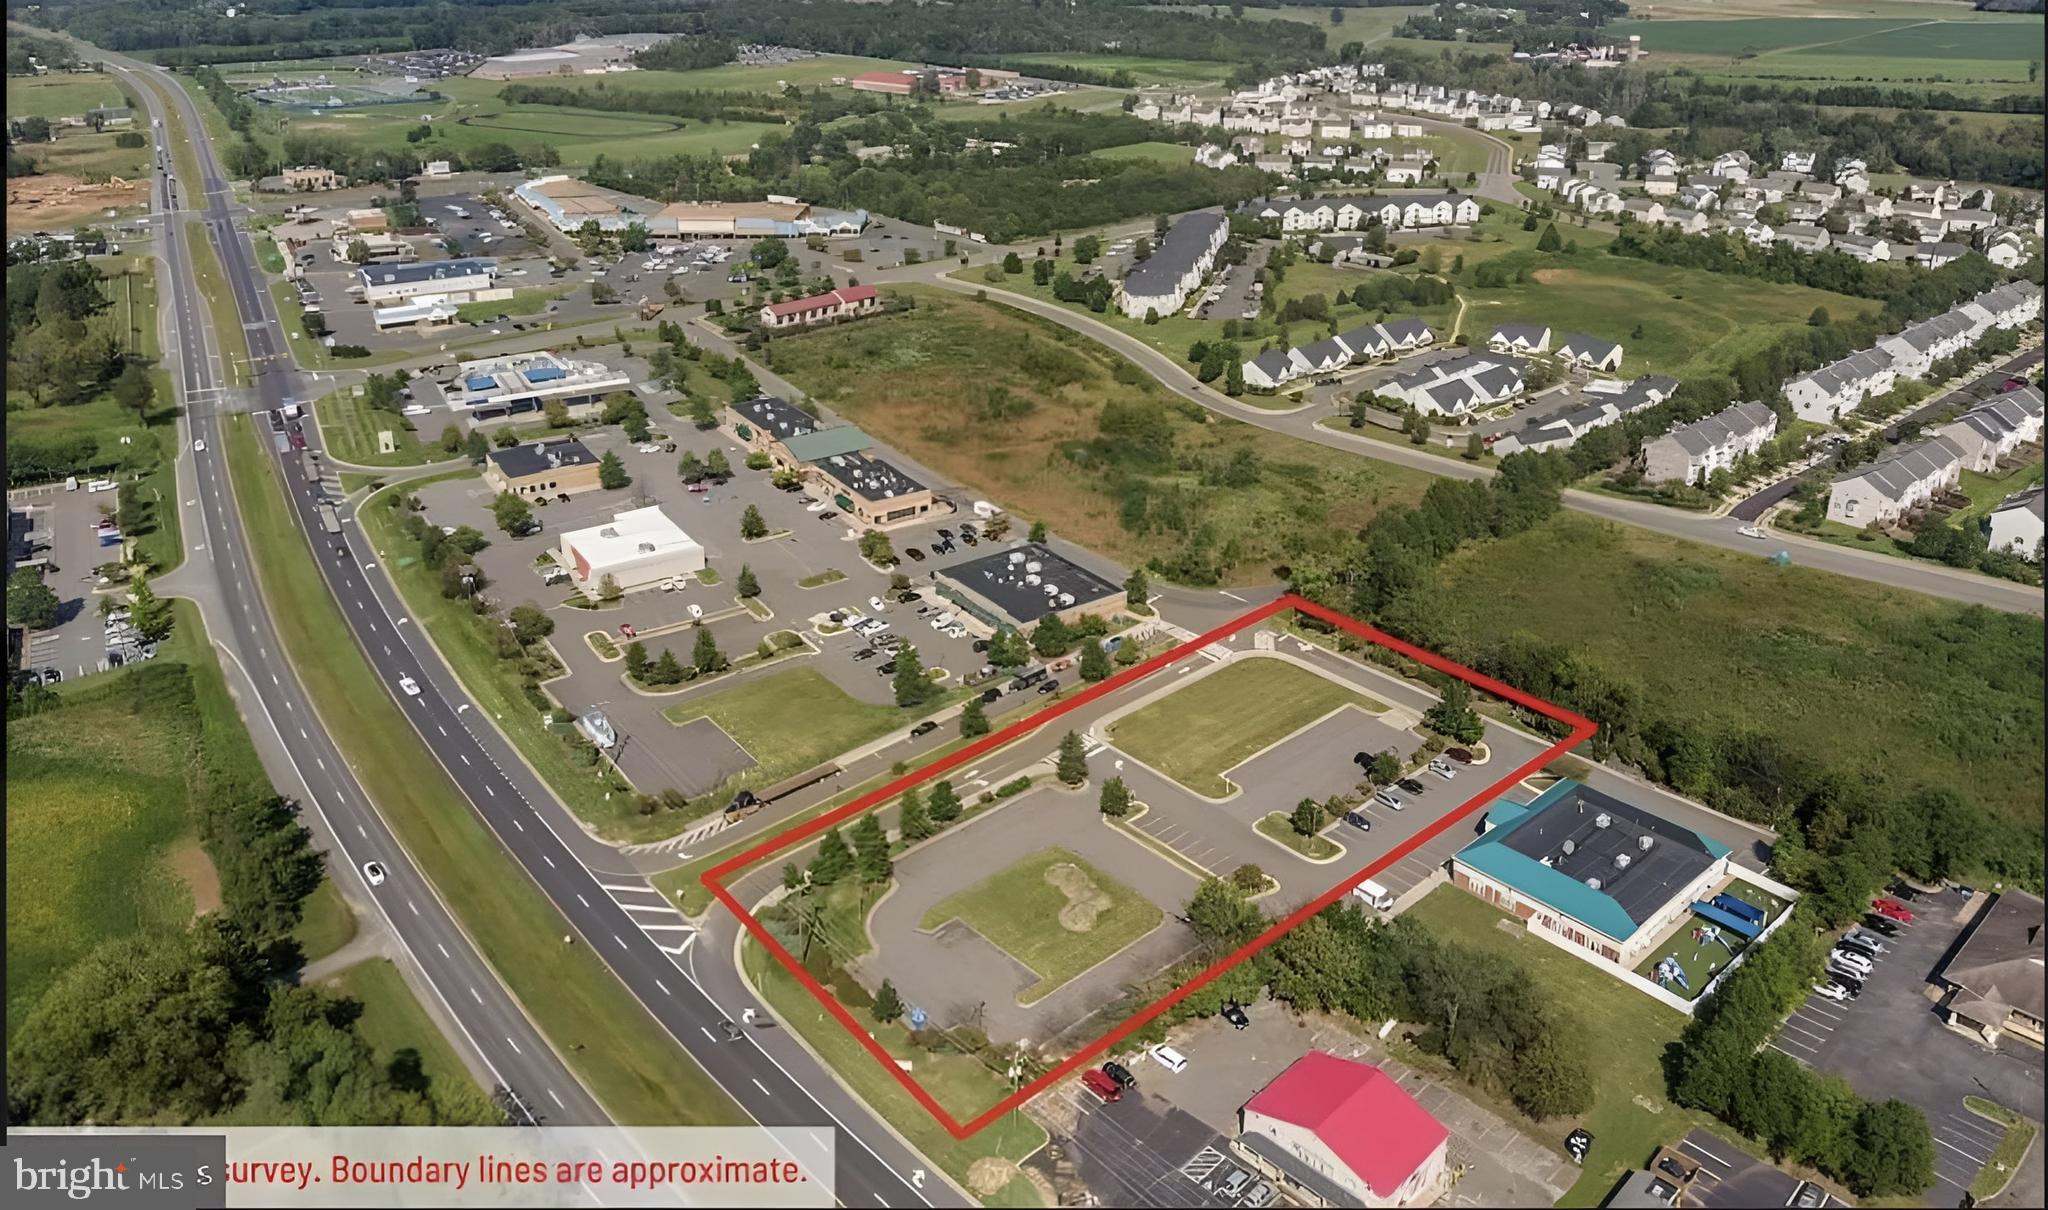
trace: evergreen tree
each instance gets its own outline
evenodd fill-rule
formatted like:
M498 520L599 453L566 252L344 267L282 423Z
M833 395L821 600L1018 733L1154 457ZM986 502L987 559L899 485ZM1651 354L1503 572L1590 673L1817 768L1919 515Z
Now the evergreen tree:
M1061 783L1070 787L1082 785L1087 779L1088 775L1084 745L1077 733L1070 731L1060 740L1056 769L1057 776Z
M1031 542L1043 544L1048 539L1049 531L1045 522L1041 520L1033 522L1028 531L1028 537Z
M890 856L888 839L875 812L869 811L855 824L851 833L860 881L866 885L879 885L888 881L892 873L893 864Z
M1324 824L1324 814L1320 805L1312 798L1303 798L1290 815L1290 823L1294 831L1304 837L1314 835Z
M885 978L877 992L870 1010L876 1021L886 1024L895 1021L902 1015L904 1008L899 995L892 982Z
M1149 597L1149 580L1143 568L1136 568L1130 573L1124 584L1127 606L1134 609L1145 608Z
M900 706L911 707L923 704L940 692L938 685L927 675L916 647L907 643L894 656L897 667L893 675L893 688L896 703Z
M1069 629L1056 613L1047 613L1036 626L1031 637L1031 647L1040 657L1051 658L1063 654L1073 645L1073 637Z
M1112 777L1103 784L1099 801L1099 807L1102 814L1112 818L1119 818L1128 814L1132 804L1132 797L1127 786L1120 777Z
M821 839L819 850L811 862L808 870L812 885L827 888L854 871L856 858L838 828L827 831Z
M758 581L748 565L744 564L737 575L736 586L737 595L742 598L751 598L758 597L761 591Z
M1562 249L1562 239L1554 223L1545 225L1537 243L1537 250L1544 253L1556 252Z
M962 805L949 780L942 780L933 787L927 808L930 819L941 826L948 824L959 818L962 811Z
M651 665L644 645L636 640L629 643L624 650L624 665L629 676L636 682L644 682Z
M961 738L975 738L989 733L991 726L980 698L969 698L958 719Z
M606 489L622 489L630 484L631 479L616 451L607 451L600 460L599 467L600 486Z
M927 838L935 834L937 830L929 816L916 788L912 787L903 794L899 812L899 829L904 840L913 843Z
M746 540L754 540L767 536L768 528L757 506L749 503L744 510L740 525L740 536Z
M673 685L682 683L684 676L683 668L671 649L664 648L661 655L654 664L649 674L652 683L659 685Z
M173 618L170 603L156 596L146 580L138 578L131 592L130 623L142 637L152 642L161 641L169 635L173 625Z
M711 630L704 628L699 628L694 646L692 660L701 675L723 670L728 664L727 659L719 649Z

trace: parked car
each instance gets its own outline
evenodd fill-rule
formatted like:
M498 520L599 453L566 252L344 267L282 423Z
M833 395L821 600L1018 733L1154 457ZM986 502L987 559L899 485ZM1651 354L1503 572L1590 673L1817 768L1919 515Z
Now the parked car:
M1426 787L1419 780L1412 778L1402 778L1396 784L1398 788L1412 795L1419 795L1425 792Z
M1056 678L1045 680L1037 687L1037 691L1041 696L1058 692L1061 682Z
M885 602L878 596L870 596L868 603L869 607L877 613L884 611L886 607Z
M922 594L914 590L901 593L898 598L899 602L904 603L914 603L922 600Z
M1850 973L1836 970L1828 970L1827 975L1828 980L1842 987L1851 1000L1858 998L1863 987L1863 980Z
M915 562L921 562L925 560L925 554L919 549L915 547L908 547L905 552L910 559Z
M699 619L703 616L703 609L699 604L692 602L687 606L690 617L694 620Z
M1886 888L1886 894L1891 897L1903 902L1909 903L1917 901L1921 896L1919 891L1900 880L1893 880Z
M1887 951L1888 947L1876 937L1859 929L1851 929L1842 940L1862 945L1876 954L1881 954Z
M1862 926L1884 936L1895 937L1899 931L1899 925L1894 921L1881 915L1871 914L1864 919Z
M938 724L930 719L913 726L909 734L913 738L921 737L938 729Z
M629 639L636 637L637 631L635 627L630 623L621 622L618 627L620 634Z
M877 668L877 674L881 676L888 676L893 675L898 665L894 659L885 662Z
M1091 1069L1083 1073L1081 1084L1105 1103L1112 1103L1120 1100L1123 1090L1121 1085L1100 1070Z
M840 514L835 510L827 510L817 514L821 521L829 521L833 520Z
M1372 825L1370 820L1364 813L1357 811L1350 811L1345 814L1344 821L1348 824L1364 831L1370 831Z
M975 653L985 653L989 648L991 643L987 640L982 640L978 639L973 642L972 649Z
M1225 1002L1221 1009L1220 1014L1234 1029L1241 1030L1247 1028L1250 1023L1248 1016L1244 1011L1242 1007L1234 1002Z
M1403 810L1405 805L1404 801L1397 796L1386 790L1379 790L1373 796L1373 800L1389 809L1398 811Z
M1869 960L1874 960L1881 951L1871 945L1853 937L1845 937L1837 941L1835 948L1837 952L1845 952L1855 954Z
M1147 1054L1157 1063L1171 1072L1178 1074L1186 1069L1188 1060L1182 1053L1169 1046L1161 1044L1148 1048Z
M1871 906L1880 915L1901 923L1911 923L1915 918L1914 913L1896 900L1887 898L1880 898L1873 901Z
M878 654L877 650L873 648L863 648L858 650L854 653L852 658L857 661L864 660L872 658Z
M1430 761L1428 767L1429 771L1446 780L1454 779L1457 773L1457 767L1450 762L1441 758L1437 758Z
M1002 689L999 687L991 687L984 690L980 699L984 704L991 703L999 699L1002 695Z
M1129 1089L1137 1089L1138 1081L1132 1073L1122 1065L1112 1061L1101 1065L1102 1072L1118 1083L1122 1087Z
M1836 1001L1843 1001L1849 997L1846 988L1836 983L1823 981L1814 985L1814 991L1825 998Z

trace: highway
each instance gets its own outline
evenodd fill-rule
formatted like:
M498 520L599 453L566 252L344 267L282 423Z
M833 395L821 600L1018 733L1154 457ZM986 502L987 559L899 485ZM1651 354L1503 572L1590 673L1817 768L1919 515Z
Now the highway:
M842 1088L791 1035L768 1021L726 1032L748 1009L727 951L703 957L704 983L678 961L692 941L673 911L647 911L660 897L609 848L591 840L472 702L435 652L421 653L402 604L343 506L347 557L337 557L314 512L323 492L285 466L293 511L360 649L457 788L565 918L574 943L590 946L672 1036L752 1118L765 1125L839 1128L837 1190L841 1204L861 1206L967 1205L969 1201ZM603 1112L497 984L380 820L317 719L263 611L235 509L225 456L225 414L269 412L299 397L300 383L248 241L234 226L238 209L190 99L164 72L94 51L135 83L159 81L197 141L203 202L192 208L167 169L157 177L169 295L170 340L193 441L186 458L203 524L187 569L203 563L217 569L215 609L224 611L240 652L234 657L300 772L351 870L377 859L390 873L380 886L356 886L426 970L438 997L488 1063L548 1123L604 1122ZM205 303L195 287L179 221L188 208L200 213L228 281L251 355L252 380L243 392L225 388ZM159 100L147 86L138 88L154 110ZM399 691L407 677L420 687L416 695ZM317 446L318 426L308 423L305 436Z

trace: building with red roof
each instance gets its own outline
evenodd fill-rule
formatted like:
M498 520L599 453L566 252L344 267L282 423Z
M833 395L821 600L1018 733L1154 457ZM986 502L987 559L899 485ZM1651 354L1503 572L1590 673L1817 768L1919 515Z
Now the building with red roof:
M870 285L838 288L819 295L763 305L759 316L762 326L769 330L779 330L865 316L881 309L877 290Z
M1291 1196L1310 1206L1398 1207L1427 1205L1442 1194L1448 1177L1448 1131L1389 1076L1373 1065L1311 1050L1261 1090L1241 1109L1238 1147L1270 1178L1282 1183Z

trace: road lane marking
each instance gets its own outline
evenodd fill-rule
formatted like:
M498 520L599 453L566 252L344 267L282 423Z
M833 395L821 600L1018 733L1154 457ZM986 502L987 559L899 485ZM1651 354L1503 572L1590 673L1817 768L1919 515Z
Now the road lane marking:
M485 1002L472 985L468 990L477 1003L481 1005Z
M758 1078L751 1078L751 1082L765 1095L772 1095L766 1087L761 1082Z
M506 1042L511 1045L515 1052L523 1055L523 1051L511 1037L507 1035Z
M558 1108L567 1109L564 1104L550 1087L546 1093L554 1102Z
M452 960L452 956L441 943L436 942L436 947L443 957Z
M666 995L671 995L673 994L658 977L654 981L659 989Z

